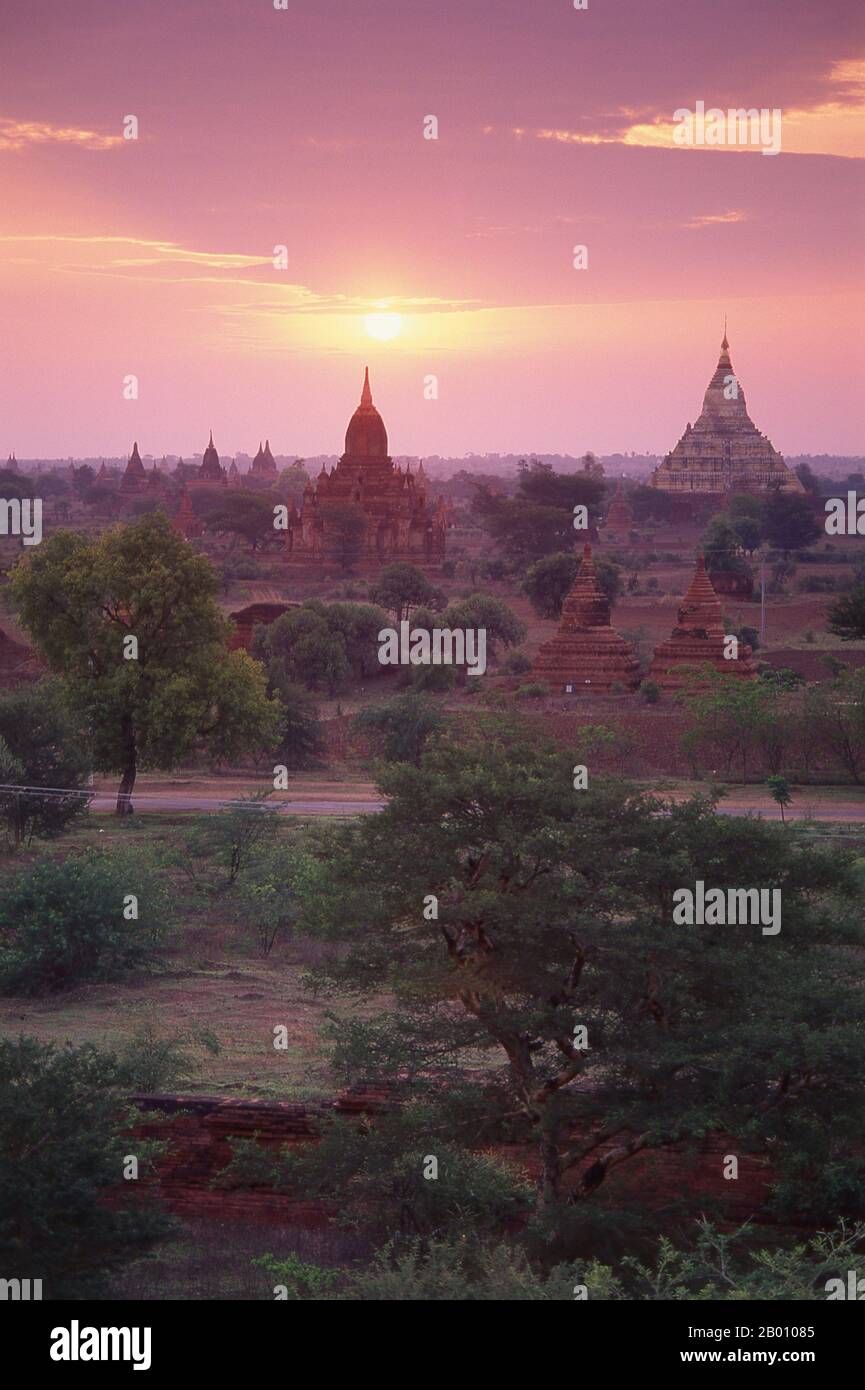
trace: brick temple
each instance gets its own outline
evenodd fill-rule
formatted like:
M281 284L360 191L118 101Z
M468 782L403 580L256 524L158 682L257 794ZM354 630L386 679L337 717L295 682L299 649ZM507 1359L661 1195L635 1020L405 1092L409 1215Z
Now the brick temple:
M305 488L300 509L291 501L286 538L288 562L361 569L369 573L390 562L405 561L426 569L440 566L444 558L447 520L441 497L434 509L429 499L427 479L421 463L415 474L395 464L388 454L388 441L384 421L373 403L367 368L360 403L352 416L346 432L344 453L330 472L323 466L315 484L310 482ZM356 552L347 564L352 547ZM356 540L348 541L353 530Z
M546 682L554 693L609 692L615 684L634 689L639 682L639 661L632 646L610 625L610 603L600 586L590 544L585 544L581 564L571 589L564 602L558 632L539 649L532 670L533 677Z
M720 674L752 678L757 674L751 658L751 647L740 644L737 659L724 659L725 630L721 602L706 571L704 557L699 555L696 570L678 613L677 622L669 639L656 648L648 677L662 690L676 690L686 686L688 671L696 667L711 668Z
M652 475L651 486L673 493L724 494L741 491L763 492L772 487L789 492L804 492L802 484L767 437L759 431L749 416L743 389L733 370L725 327L718 364L705 393L701 414L693 425L689 421L682 437Z
M184 485L181 492L178 510L172 521L172 527L187 540L195 539L201 536L203 531L203 524L193 510L191 498L188 488Z
M634 512L624 496L621 479L619 479L616 490L607 510L603 534L604 539L628 540L630 532L634 526Z

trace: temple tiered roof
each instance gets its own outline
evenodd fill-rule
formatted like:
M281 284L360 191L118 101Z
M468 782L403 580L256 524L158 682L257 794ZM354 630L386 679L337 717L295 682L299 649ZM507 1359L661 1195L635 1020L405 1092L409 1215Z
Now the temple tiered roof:
M767 437L759 431L749 416L743 389L732 367L726 325L717 366L706 390L700 415L692 427L689 421L682 437L652 475L652 485L667 491L721 494L733 491L764 491L772 485L786 491L803 492L802 484Z
M204 453L198 476L199 480L223 484L227 481L225 471L220 462L218 453L214 445L212 432L211 430L208 445Z
M147 479L145 470L139 453L137 441L135 441L121 483L121 490L135 492L146 486Z
M250 477L264 477L275 478L278 471L277 464L272 454L268 439L263 448L260 441L257 452L251 464Z
M558 632L540 647L531 672L536 679L546 681L556 693L576 694L582 691L608 691L616 684L633 688L639 683L639 662L633 648L610 624L610 604L600 585L590 546L586 543L581 564L571 589L564 602Z

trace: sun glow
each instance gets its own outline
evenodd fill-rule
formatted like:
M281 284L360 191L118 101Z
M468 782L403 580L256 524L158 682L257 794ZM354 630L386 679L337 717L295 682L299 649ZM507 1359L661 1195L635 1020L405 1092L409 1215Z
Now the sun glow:
M365 319L365 326L367 334L374 339L381 341L387 341L393 339L400 333L402 326L402 317L399 313L391 312L375 312L367 315Z

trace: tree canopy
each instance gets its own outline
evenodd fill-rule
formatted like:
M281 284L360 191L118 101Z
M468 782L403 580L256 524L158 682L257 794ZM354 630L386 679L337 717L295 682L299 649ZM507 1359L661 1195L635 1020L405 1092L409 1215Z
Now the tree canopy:
M462 745L448 736L430 743L419 767L399 762L380 777L387 807L355 826L334 830L322 850L321 881L309 918L336 947L321 970L340 990L378 1000L374 1013L339 1025L335 1060L348 1076L409 1074L414 1096L436 1095L432 1073L453 1079L437 1093L451 1138L496 1132L496 1124L536 1142L541 1166L539 1203L586 1202L603 1186L610 1171L637 1155L720 1131L750 1150L772 1145L788 1195L814 1189L806 1174L816 1164L845 1167L844 1200L854 1203L863 1163L848 1153L857 1118L865 1042L861 1034L863 929L847 857L794 842L779 824L716 815L711 797L673 804L619 782L593 778L588 789L574 792L572 756L532 740L498 720ZM783 930L768 937L755 925L674 925L673 893L700 880L713 887L778 889L783 903ZM488 1083L469 1098L459 1084L459 1067L487 1058ZM383 986L395 1003L381 1008Z
M89 734L95 769L122 774L117 810L122 815L131 809L130 798L139 768L166 768L199 748L214 760L228 759L274 740L279 714L276 704L265 695L265 672L243 651L227 651L228 625L214 601L219 582L212 566L173 531L161 513L94 537L62 530L20 561L11 579L23 626L65 690Z
M520 469L518 486L513 498L502 497L481 486L476 487L473 509L480 523L514 566L527 564L572 545L575 537L573 512L576 505L585 505L590 514L597 510L604 496L604 481L588 473L556 474L550 465L534 459Z

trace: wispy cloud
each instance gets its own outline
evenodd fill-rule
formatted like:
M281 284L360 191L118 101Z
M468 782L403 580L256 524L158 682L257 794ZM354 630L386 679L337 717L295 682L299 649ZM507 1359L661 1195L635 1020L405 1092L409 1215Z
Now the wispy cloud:
M782 152L790 154L817 154L865 158L865 58L835 63L828 75L826 87L831 97L810 107L789 107L782 109ZM575 146L626 146L638 148L685 149L696 147L676 144L675 135L679 127L671 112L652 110L635 110L623 107L617 111L585 116L574 127L511 127L507 133L519 141L527 138ZM724 111L754 105L736 100L725 100L710 91L702 95L706 109L714 107ZM758 144L740 143L698 147L704 152L758 153ZM496 134L496 127L485 126L484 134Z
M722 213L710 213L698 215L680 224L689 229L698 229L721 224L740 223L750 220L750 215L742 210L730 210Z
M39 145L52 144L65 144L88 150L104 150L119 147L126 143L121 135L110 135L79 127L63 127L44 122L23 121L0 117L0 151L17 151Z

